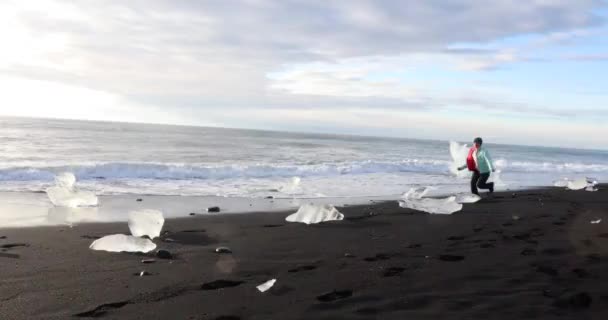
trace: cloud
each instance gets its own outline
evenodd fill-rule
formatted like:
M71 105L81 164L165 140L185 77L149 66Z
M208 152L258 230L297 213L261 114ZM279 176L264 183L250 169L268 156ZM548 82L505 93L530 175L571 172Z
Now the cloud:
M532 35L550 35L553 41L562 41L584 35L587 29L601 26L605 21L594 12L607 6L602 0L534 0L523 2L504 0L488 2L473 0L440 1L434 0L405 2L396 0L343 1L265 0L199 1L176 0L94 1L41 0L36 2L7 0L0 3L0 38L4 42L0 54L0 72L6 76L44 81L106 93L116 98L114 105L138 110L144 117L148 109L157 119L172 113L174 122L230 124L229 112L253 111L251 121L288 109L300 115L320 109L353 110L449 111L463 104L459 93L434 80L400 79L385 75L396 72L408 74L423 65L449 71L486 71L532 59L528 51L497 44L503 40ZM489 105L501 98L479 91L474 98ZM219 109L227 116L210 119L207 115ZM516 106L504 103L504 110L518 112ZM95 107L82 105L79 115ZM102 106L89 114L102 114ZM295 117L291 121L307 124ZM446 78L445 82L462 80Z

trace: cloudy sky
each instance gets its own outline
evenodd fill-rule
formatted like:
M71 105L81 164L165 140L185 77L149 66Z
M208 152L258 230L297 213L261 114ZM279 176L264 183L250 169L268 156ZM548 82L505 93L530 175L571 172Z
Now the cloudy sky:
M213 1L147 0L115 1L5 0L0 3L0 115L163 123L440 139L468 139L479 134L492 142L608 149L608 3L603 0L409 0L342 1L284 0L233 0Z

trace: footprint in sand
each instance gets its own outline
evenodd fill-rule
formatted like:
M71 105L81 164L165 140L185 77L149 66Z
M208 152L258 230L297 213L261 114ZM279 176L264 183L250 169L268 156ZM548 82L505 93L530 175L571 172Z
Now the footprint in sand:
M363 259L364 261L371 262L386 260L390 259L392 255L386 254L381 253L376 255L372 257L367 257Z
M457 255L443 254L444 255L439 255L439 260L443 261L454 262L461 261L465 259L465 257L461 255Z
M317 295L317 300L321 302L331 302L351 297L354 291L350 290L334 290L334 291L318 296Z
M244 281L223 280L222 280L217 280L215 281L203 284L201 287L202 290L218 290L218 289L234 287L241 285Z
M385 277L391 277L398 276L401 274L405 271L405 268L399 267L390 267L383 272L382 276Z
M304 266L299 266L295 268L289 269L288 272L291 273L295 273L303 271L309 271L314 270L318 267L317 266L311 265L306 265Z
M0 248L5 249L9 249L17 247L28 247L31 245L24 243L11 243L9 244L1 245Z

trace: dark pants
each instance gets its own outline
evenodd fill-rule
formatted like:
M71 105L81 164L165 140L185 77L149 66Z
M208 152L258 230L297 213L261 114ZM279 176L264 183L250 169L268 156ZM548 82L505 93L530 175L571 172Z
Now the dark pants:
M494 183L492 182L488 183L487 181L490 175L490 173L485 173L481 174L477 171L474 171L471 180L471 192L478 195L479 194L478 189L489 189L490 192L493 192L494 188Z

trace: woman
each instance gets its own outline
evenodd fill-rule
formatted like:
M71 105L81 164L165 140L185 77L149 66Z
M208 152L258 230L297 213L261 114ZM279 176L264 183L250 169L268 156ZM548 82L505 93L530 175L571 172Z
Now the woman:
M463 170L466 168L473 172L471 180L471 193L479 195L478 189L488 189L491 194L494 190L494 182L487 182L491 172L494 172L495 170L491 157L488 151L482 147L483 140L479 137L474 139L474 144L469 151L467 159L467 164L458 168L458 170Z

